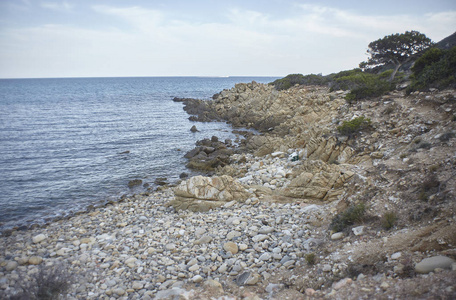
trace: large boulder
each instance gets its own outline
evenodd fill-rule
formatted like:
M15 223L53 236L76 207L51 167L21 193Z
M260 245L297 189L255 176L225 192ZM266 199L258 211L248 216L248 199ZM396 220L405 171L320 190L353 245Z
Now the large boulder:
M177 210L185 210L187 209L193 211L207 211L223 205L228 202L235 200L236 201L243 202L247 199L249 195L245 188L236 180L229 176L224 175L219 177L212 177L196 176L182 182L174 189L175 199L168 204L172 206Z
M314 161L312 162L303 163L303 168L299 170L300 174L295 177L285 188L280 191L281 194L287 197L295 198L312 201L318 200L323 201L335 201L344 191L343 187L345 183L353 177L354 173L348 170L342 170L338 165L329 165L321 161Z

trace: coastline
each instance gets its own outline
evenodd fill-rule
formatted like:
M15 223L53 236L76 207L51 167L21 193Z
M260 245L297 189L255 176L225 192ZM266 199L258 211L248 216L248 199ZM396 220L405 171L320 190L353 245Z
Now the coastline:
M219 207L208 211L175 210L168 204L177 198L170 187L148 194L137 195L40 227L0 237L0 248L4 250L0 262L0 296L12 295L24 282L31 282L42 267L63 269L73 277L74 283L67 292L68 299L170 299L176 295L186 299L266 299L346 298L354 295L375 297L385 296L406 297L413 292L430 297L434 295L454 296L455 266L422 275L416 273L413 267L426 257L441 255L454 258L454 202L449 200L454 193L454 182L447 181L444 194L433 193L436 203L400 203L397 199L403 197L392 183L407 179L402 185L403 190L413 189L423 178L420 171L443 160L439 181L444 182L454 171L455 158L450 155L455 148L455 138L443 142L434 136L456 129L445 110L424 101L428 95L437 101L447 94L418 94L408 98L400 93L391 94L377 102L363 102L354 107L346 105L341 92L331 92L321 87L297 87L279 93L268 86L253 83L238 85L230 91L224 91L201 112L213 112L233 125L256 129L263 134L250 136L241 143L239 152L230 154L230 163L214 166L214 176L231 176L244 185L247 195L246 201L222 201ZM366 220L343 231L336 237L328 228L335 215L367 197L372 221ZM438 216L422 214L421 218L434 223L401 220L393 230L383 230L378 220L384 212L394 209L400 214L410 213L406 206L440 205ZM374 130L362 132L355 140L334 134L338 125L334 120L346 120L359 115L369 116L375 123ZM397 105L392 114L402 118L392 129L383 112L393 103ZM418 148L413 152L416 137L433 142L433 150ZM424 132L415 129L416 122L432 128ZM410 109L417 99L423 99L418 109ZM447 106L454 110L453 104L446 102L440 105ZM404 152L412 163L399 156ZM439 123L426 124L431 117ZM414 208L413 212L419 213L424 208ZM309 254L316 256L312 264Z

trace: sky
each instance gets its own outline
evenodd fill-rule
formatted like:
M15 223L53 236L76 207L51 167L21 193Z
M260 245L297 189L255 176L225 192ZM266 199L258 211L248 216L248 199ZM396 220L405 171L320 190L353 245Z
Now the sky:
M456 1L452 0L365 0L361 1L323 0L318 1L300 0L168 0L0 0L0 78L93 77L168 76L283 76L294 73L311 74L327 74L355 68L368 57L366 51L370 42L391 34L417 30L437 42L456 31Z

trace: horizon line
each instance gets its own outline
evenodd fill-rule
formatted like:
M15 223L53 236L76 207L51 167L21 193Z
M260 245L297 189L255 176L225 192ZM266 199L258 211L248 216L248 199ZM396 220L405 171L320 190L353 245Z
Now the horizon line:
M165 75L161 76L71 76L65 77L67 76L61 77L1 77L0 80L4 80L27 79L84 79L107 78L174 78L181 78L179 77L186 78L231 78L254 77L265 77L263 78L274 77L281 78L287 76L261 75L234 75L220 76L190 75Z

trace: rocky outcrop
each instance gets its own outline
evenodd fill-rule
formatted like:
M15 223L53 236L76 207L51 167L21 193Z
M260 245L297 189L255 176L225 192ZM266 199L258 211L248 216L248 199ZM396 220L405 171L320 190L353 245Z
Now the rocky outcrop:
M221 166L222 167L230 163L230 157L234 152L233 148L228 148L232 145L230 140L223 142L219 141L217 137L213 136L210 140L208 139L204 139L196 143L197 146L193 149L185 154L184 157L190 159L186 166L191 169L207 172L214 171L217 167Z
M182 182L174 189L175 199L168 204L172 206L178 211L187 209L191 211L207 211L223 205L231 201L237 201L242 202L246 200L249 195L245 189L240 183L229 176L224 175L219 177L210 177L196 176Z
M302 167L295 171L298 175L281 191L281 194L288 197L297 198L307 200L313 200L332 201L337 199L344 191L343 187L346 182L351 179L354 174L352 171L343 171L338 165L329 165L320 161L310 161L305 163L304 163Z

